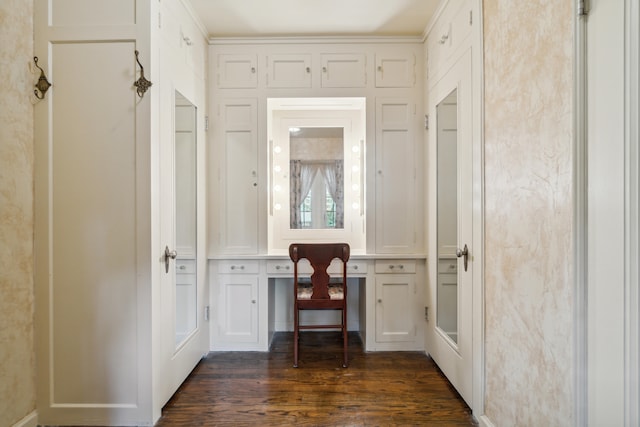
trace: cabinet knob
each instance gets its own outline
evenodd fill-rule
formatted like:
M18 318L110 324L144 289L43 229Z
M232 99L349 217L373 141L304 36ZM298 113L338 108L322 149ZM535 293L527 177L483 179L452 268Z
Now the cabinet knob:
M306 67L306 72L309 73L310 73L310 67Z
M322 71L326 73L327 72L327 68L326 67L322 67Z
M252 302L252 304L256 304L256 300L254 299L250 302Z
M256 73L256 68L254 67L251 68L251 73Z
M378 71L382 72L383 68L382 70L382 66L378 66L377 69Z
M378 303L382 303L382 299L378 299Z

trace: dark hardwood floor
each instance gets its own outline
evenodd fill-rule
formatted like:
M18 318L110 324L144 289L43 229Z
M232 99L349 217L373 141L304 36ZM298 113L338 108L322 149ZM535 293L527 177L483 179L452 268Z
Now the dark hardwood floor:
M431 359L420 352L384 352L364 353L358 334L350 334L349 348L350 364L346 369L341 367L341 341L339 332L305 332L301 337L299 368L292 368L293 348L292 333L277 333L270 352L213 352L202 360L164 408L157 426L268 426L303 425L326 426L383 426L396 425L429 426L476 426L468 408Z

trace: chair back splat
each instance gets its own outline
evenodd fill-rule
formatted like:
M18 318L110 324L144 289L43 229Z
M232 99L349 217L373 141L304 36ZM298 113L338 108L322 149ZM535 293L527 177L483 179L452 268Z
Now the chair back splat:
M294 264L294 367L298 367L299 343L299 330L304 329L340 329L343 337L343 367L348 367L348 360L347 347L348 343L347 332L347 265L350 255L350 246L345 243L292 243L289 248L290 257ZM341 324L299 325L299 310L341 310ZM313 269L309 282L299 279L298 262L303 259L307 259ZM342 261L342 273L338 280L332 280L327 269L335 257Z

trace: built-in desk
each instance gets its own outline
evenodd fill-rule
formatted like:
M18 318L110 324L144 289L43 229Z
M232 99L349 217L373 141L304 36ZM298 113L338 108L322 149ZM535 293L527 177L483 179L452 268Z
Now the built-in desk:
M215 257L209 258L209 271L211 319L211 351L268 351L274 332L293 330L293 264L287 255ZM424 350L424 314L428 292L426 293L425 255L380 256L352 254L347 266L348 282L348 328L360 332L366 351L411 350ZM311 275L311 267L304 261L299 264L299 276ZM328 269L339 277L342 272L341 262L336 259ZM317 312L307 316L331 316L337 313Z

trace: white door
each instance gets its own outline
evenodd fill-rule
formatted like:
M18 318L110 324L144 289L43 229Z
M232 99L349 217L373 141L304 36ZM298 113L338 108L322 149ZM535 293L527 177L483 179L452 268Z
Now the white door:
M429 115L430 119L429 140L429 228L430 232L429 253L430 312L428 316L429 324L429 349L431 356L466 402L472 407L473 364L472 345L473 236L472 231L472 122L471 51L462 56L447 75L434 86L429 95Z
M35 294L37 309L35 313L38 385L37 403L39 422L46 425L94 423L100 425L149 424L153 422L151 320L152 265L156 263L149 243L152 237L149 140L150 112L153 89L139 98L133 84L141 74L133 53L138 49L141 63L148 68L150 57L149 41L144 36L150 14L148 2L115 2L35 1L34 6L35 51L39 65L53 85L41 100L35 100Z
M198 179L200 166L198 160L200 127L199 122L201 115L195 100L189 99L170 84L171 79L167 75L159 90L162 94L160 129L160 212L161 236L159 250L163 261L158 264L161 285L159 327L161 354L157 360L161 368L158 374L159 403L163 406L208 350L208 323L205 316L207 302L204 270L199 259L203 242L199 241L198 224L203 223L199 219ZM168 64L163 70L171 69Z

